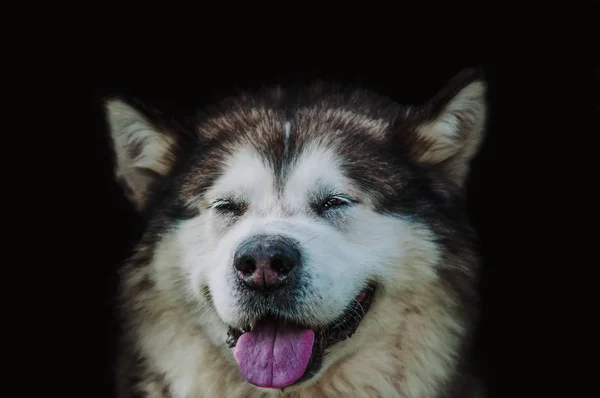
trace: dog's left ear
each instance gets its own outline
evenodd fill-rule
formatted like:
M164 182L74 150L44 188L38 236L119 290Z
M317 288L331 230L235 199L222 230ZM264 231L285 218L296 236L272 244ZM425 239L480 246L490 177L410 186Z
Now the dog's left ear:
M395 136L402 148L408 156L418 163L437 170L460 186L463 187L469 170L470 161L477 153L481 144L486 120L486 90L487 86L482 71L478 69L469 69L461 72L456 76L424 106L413 108L407 108L406 113L398 120L403 126L404 133Z

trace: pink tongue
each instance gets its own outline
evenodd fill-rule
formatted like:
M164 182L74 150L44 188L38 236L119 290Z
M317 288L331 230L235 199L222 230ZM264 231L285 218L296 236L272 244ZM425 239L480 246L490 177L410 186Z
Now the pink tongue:
M314 340L314 332L309 329L305 329L273 322L269 322L255 327L252 331L242 334L238 340L234 352L234 356L239 365L242 374L245 379L256 386L266 388L281 388L291 385L303 375L308 364L312 351Z

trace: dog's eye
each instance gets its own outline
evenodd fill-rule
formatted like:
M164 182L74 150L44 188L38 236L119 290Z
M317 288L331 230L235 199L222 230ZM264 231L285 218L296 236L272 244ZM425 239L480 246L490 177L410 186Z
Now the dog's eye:
M322 202L318 208L318 213L323 213L329 210L340 208L348 205L352 202L350 200L340 196L330 196L326 200Z
M336 197L334 197L326 200L323 204L323 208L330 208L342 206L347 204L347 202L346 201Z
M234 202L230 200L216 200L208 207L216 210L222 214L229 214L237 216L242 215L247 207L243 204Z

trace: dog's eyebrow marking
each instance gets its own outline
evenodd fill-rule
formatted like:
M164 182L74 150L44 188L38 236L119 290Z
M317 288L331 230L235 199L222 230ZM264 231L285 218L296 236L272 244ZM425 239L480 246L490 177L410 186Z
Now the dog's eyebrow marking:
M289 121L285 121L284 126L284 146L286 154L288 152L288 148L289 140L291 132L291 122Z

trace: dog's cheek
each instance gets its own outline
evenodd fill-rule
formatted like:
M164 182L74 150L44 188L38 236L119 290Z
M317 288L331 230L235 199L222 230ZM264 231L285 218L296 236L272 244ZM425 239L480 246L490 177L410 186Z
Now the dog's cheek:
M427 284L437 280L436 265L440 260L440 251L434 234L428 227L417 222L413 222L401 217L397 218L384 217L378 222L381 227L378 237L380 242L373 244L373 252L377 256L374 267L387 289L399 292L409 288L413 289Z
M187 294L192 294L198 302L203 303L206 301L206 288L208 284L210 265L214 263L214 249L217 243L211 232L209 221L205 214L190 220L183 221L177 229L176 244L174 248L180 255L179 274L186 286Z
M179 226L176 239L178 248L184 255L184 263L183 265L186 269L195 267L197 260L205 255L205 250L209 243L207 239L210 235L206 232L206 222L203 218L199 218L191 220L183 221Z
M221 320L226 323L232 325L236 325L236 320L239 314L238 313L237 305L235 299L235 293L227 274L220 272L212 272L209 281L209 287L213 304Z
M340 233L335 231L329 231L312 240L303 248L307 258L303 271L306 275L306 281L307 285L302 300L305 307L317 322L330 322L339 316L365 285L367 278L366 268L361 265L360 255Z
M402 215L390 215L377 213L366 209L353 214L352 224L345 234L346 244L346 251L351 261L348 271L356 267L357 276L361 270L367 272L363 277L393 289L401 288L415 280L425 280L434 276L433 267L438 258L437 247L433 242L433 237L429 230L411 222L410 218Z

